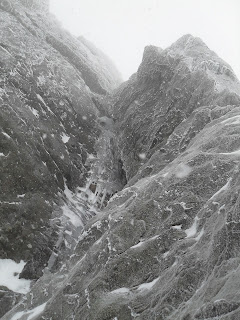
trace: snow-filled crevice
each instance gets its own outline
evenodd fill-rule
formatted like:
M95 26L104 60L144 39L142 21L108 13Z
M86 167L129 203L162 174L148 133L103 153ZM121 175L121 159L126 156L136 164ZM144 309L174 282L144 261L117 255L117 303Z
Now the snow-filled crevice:
M82 197L84 197L87 202L91 207L95 207L95 210L100 210L107 206L107 204L111 197L117 192L123 189L127 182L126 175L118 147L118 142L115 131L115 125L114 120L107 116L98 117L98 125L101 132L98 139L95 144L95 149L96 153L89 155L86 163L90 168L87 182L84 188L79 188Z
M99 128L100 133L94 147L95 151L93 154L88 154L86 159L85 166L88 170L88 175L84 186L78 187L74 190L71 189L71 184L68 176L63 177L64 185L64 189L59 194L61 205L57 207L56 211L53 216L52 225L58 227L58 238L48 262L47 269L53 271L61 265L61 261L64 257L69 256L73 253L84 226L88 220L95 216L106 207L110 199L119 191L123 189L127 182L126 175L118 147L118 142L115 133L114 121L110 117L104 116L98 118L97 124Z

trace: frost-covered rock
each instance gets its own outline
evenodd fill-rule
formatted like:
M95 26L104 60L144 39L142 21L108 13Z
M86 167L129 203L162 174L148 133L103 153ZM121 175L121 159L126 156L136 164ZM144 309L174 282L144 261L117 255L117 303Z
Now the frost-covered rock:
M151 46L145 48L142 62L135 76L121 86L114 94L112 98L112 113L117 123L119 144L119 149L128 180L135 182L138 178L158 171L185 149L191 140L203 127L210 119L203 107L217 105L222 106L239 104L240 84L229 65L224 62L199 39L187 34L171 46L164 50ZM191 116L196 118L192 126L187 129L189 121L185 121ZM186 125L180 128L186 132L178 132L178 126L182 123ZM141 159L140 154L146 155L145 159ZM219 64L219 68L211 67ZM155 158L159 159L157 164Z
M21 23L15 14L1 7L3 38L1 46L1 134L0 146L2 207L1 258L28 261L21 276L27 278L39 278L19 304L19 296L5 288L2 301L8 301L8 309L13 308L1 319L6 320L42 319L111 320L143 319L172 320L213 319L232 320L240 318L239 273L240 256L239 217L240 84L231 68L206 46L200 39L187 35L165 50L152 46L146 48L138 72L109 95L103 96L119 82L115 70L110 76L103 66L109 63L101 53L97 59L91 57L99 51L84 39L73 39L48 18L22 10Z
M19 278L38 279L42 274L42 270L46 267L52 270L59 267L58 262L66 251L70 252L75 245L84 221L95 214L94 208L89 209L89 205L80 189L85 186L89 176L89 155L98 156L94 146L100 137L102 131L97 119L106 115L100 104L102 97L120 83L120 77L115 68L104 55L92 50L90 44L73 37L61 28L55 18L48 14L48 1L0 0L0 26L1 30L0 51L0 186L1 193L0 202L0 258L27 262ZM7 302L2 299L5 311Z

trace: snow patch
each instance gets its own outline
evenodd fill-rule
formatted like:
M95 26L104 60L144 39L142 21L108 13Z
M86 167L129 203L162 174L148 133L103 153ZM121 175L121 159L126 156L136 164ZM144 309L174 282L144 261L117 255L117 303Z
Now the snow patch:
M130 249L138 248L139 247L146 243L151 241L154 240L160 236L158 235L155 236L150 238L143 241L141 241L135 245L130 247Z
M177 230L181 230L182 229L182 225L174 225L176 226L172 226L171 228Z
M47 303L45 303L28 312L29 314L30 312L30 316L26 319L29 320L34 319L35 317L40 315L45 309Z
M2 131L2 133L6 138L11 139L11 137L6 133Z
M141 160L145 160L146 158L146 154L145 153L141 153L138 155Z
M62 210L64 215L69 218L69 219L74 226L78 227L83 226L82 220L81 220L79 216L76 215L78 214L75 214L66 204L62 206Z
M23 195L17 195L17 198L24 198L25 196L25 194L21 194Z
M85 289L85 296L87 300L87 306L89 310L90 308L90 297L88 289Z
M187 207L185 202L181 202L180 204L184 210L188 210L193 208L191 207Z
M44 76L42 75L41 75L37 77L38 81L37 84L40 86L45 84L46 82L46 80Z
M68 188L67 183L67 181L64 177L64 193L66 197L69 201L70 202L74 204L78 204L78 201L74 200L74 193Z
M131 316L134 318L138 317L140 314L136 313L133 309L133 307L132 309L129 305L128 308L131 312Z
M7 287L11 291L19 293L24 294L28 293L30 290L30 285L31 281L29 280L23 279L19 279L19 275L22 271L26 263L22 260L19 264L14 261L9 259L0 259L0 285L3 286Z
M169 172L167 172L163 174L162 173L161 177L165 177L164 178L169 175Z
M130 293L130 290L128 288L122 287L124 288L120 288L110 292L112 294L126 294Z
M229 125L240 124L240 115L237 115L232 117L227 119L226 119L221 122L222 124Z
M91 227L91 229L95 227L99 230L101 229L102 223L101 221L98 221L94 223Z
M215 198L217 196L224 191L228 190L230 184L232 180L232 178L229 178L226 184L213 195L209 200L211 200Z
M66 231L64 231L67 235L72 236L72 231L64 230Z
M41 314L45 309L47 303L45 303L31 310L24 312L22 311L15 314L10 320L21 320L22 316L24 316L24 319L27 320L31 320L35 318ZM29 317L26 317L27 316Z
M21 319L21 318L25 313L26 312L22 311L17 313L9 320L17 320Z
M186 238L189 238L195 236L197 232L197 225L199 218L197 217L196 216L192 225L189 229L184 230L186 234Z
M39 118L39 113L36 109L29 106L28 106L30 110L36 118Z
M164 253L163 256L164 259L168 256L170 251L168 251Z
M141 290L139 291L146 290L151 290L154 285L158 282L159 278L159 277L157 278L151 282L147 283L144 283L140 285L139 286L137 290Z
M145 242L141 241L135 245L130 247L132 249L142 246L144 243Z
M97 158L92 154L88 154L88 159L91 160L95 160Z
M175 173L176 177L179 178L184 178L186 177L191 173L192 169L191 167L183 163L182 163L177 167L177 171Z
M40 100L41 101L50 113L54 115L54 114L45 102L43 98L38 94L36 94L36 95L39 101Z
M225 207L225 204L223 204L218 210L218 214L220 214Z
M224 153L218 153L221 155L236 155L240 156L240 150L236 150L236 151Z
M65 144L69 141L70 137L64 133L62 133L61 136L63 143Z
M198 236L194 238L196 241L199 241L203 235L204 233L204 227L200 232Z

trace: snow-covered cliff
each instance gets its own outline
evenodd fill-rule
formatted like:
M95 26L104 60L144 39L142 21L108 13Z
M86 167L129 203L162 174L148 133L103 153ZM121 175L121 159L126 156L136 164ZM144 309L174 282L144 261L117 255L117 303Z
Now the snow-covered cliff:
M239 275L240 249L239 227L240 85L230 66L223 61L199 39L187 34L165 50L152 46L145 48L142 62L137 72L126 82L120 85L120 77L108 58L85 39L75 39L61 29L53 18L30 10L18 2L0 1L1 26L0 59L0 163L1 217L0 254L0 287L0 313L3 320L45 319L82 320L121 320L140 319L145 320L240 319Z

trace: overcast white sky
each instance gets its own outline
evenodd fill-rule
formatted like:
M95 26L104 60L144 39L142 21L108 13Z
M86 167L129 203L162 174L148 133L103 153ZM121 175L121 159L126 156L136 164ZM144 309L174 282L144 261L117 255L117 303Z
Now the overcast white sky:
M136 71L141 61L143 52L145 46L150 44L165 48L169 46L183 35L189 33L200 38L213 50L222 58L231 65L240 80L240 0L50 0L51 5L50 9L61 22L63 26L76 36L82 35L94 43L97 47L105 52L113 61L121 73L125 80Z

